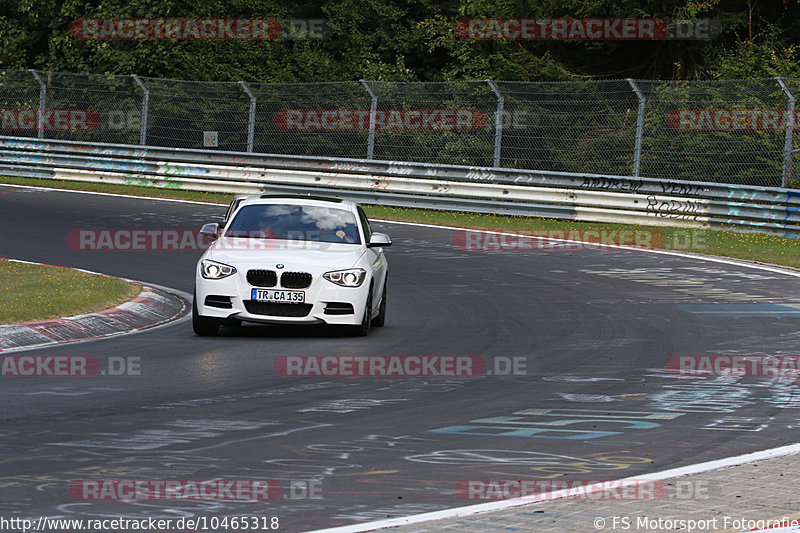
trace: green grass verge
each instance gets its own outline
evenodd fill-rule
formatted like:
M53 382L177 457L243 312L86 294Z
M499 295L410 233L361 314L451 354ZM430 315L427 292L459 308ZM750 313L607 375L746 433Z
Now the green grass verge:
M110 277L94 275L72 269L21 263L10 261L0 261L0 324L10 324L70 316L108 309L135 298L141 291L141 286Z
M565 231L568 238L570 231L578 232L587 230L630 231L651 232L654 247L672 250L687 251L752 260L800 268L800 239L783 238L774 235L711 230L579 222L540 218L491 215L378 206L363 206L370 217L391 220L508 232ZM178 199L227 204L233 195L217 193L207 193L123 185L113 185L12 177L0 177L0 183L103 192L136 196Z
M681 228L577 222L553 219L415 210L377 206L371 206L367 211L371 217L393 220L472 228L493 231L519 233L547 231L552 236L558 236L555 232L563 231L565 238L580 238L581 233L588 230L629 231L648 233L644 237L652 237L652 247L678 251L684 251L744 259L800 268L800 239L787 238L766 234Z

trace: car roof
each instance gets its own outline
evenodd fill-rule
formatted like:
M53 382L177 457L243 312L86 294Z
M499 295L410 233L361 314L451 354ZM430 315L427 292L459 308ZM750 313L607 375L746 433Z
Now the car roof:
M357 205L355 201L329 197L308 195L276 194L263 194L261 195L250 195L244 198L239 205L247 205L270 204L278 202L295 205L304 205L308 204L315 205L328 205L335 204L344 209L355 210Z

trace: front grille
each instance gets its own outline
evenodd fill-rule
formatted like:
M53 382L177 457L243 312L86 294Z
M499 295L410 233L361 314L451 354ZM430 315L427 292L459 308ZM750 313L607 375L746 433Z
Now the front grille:
M232 302L230 297L226 296L208 295L205 300L205 305L211 307L226 309L232 309Z
M247 274L247 279L250 284L257 287L275 287L277 283L277 276L274 270L249 270Z
M331 315L343 315L354 314L354 309L352 304L343 302L330 302L325 305L324 314Z
M309 315L313 304L298 304L270 302L260 302L249 300L244 300L245 307L249 313L253 314L269 316L298 317L303 317Z
M309 287L312 281L312 277L310 273L300 272L284 272L281 276L281 286L285 288L296 289L301 289Z

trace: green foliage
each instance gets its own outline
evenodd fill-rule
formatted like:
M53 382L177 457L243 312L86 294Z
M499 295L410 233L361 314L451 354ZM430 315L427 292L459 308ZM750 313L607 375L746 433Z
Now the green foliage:
M717 57L715 65L709 69L709 73L716 79L738 79L776 77L783 77L796 78L800 77L800 51L794 43L788 45L778 42L755 43L746 41L737 42L733 50L721 52Z
M512 0L286 0L192 0L0 0L0 68L33 68L66 72L132 74L154 77L216 81L239 80L270 82L340 81L364 78L379 81L450 81L487 79L531 81L549 81L591 78L685 79L798 76L799 0ZM627 17L674 19L713 18L723 26L722 34L712 40L614 41L554 41L472 40L460 38L454 28L461 18L590 18ZM327 19L333 32L327 39L281 39L270 41L81 40L69 35L69 23L79 18L228 18Z
M359 83L322 85L314 82L370 80L383 110L416 109L468 109L486 117L484 126L466 131L377 131L373 155L387 159L406 159L474 165L493 164L495 96L483 79L497 80L505 99L505 112L513 122L503 129L503 166L581 172L631 173L638 101L626 82L624 78L690 81L748 79L753 83L712 85L675 83L645 88L647 103L641 171L645 176L779 185L783 173L783 131L683 131L668 127L664 118L681 109L784 109L787 99L772 77L800 78L800 0L191 0L0 0L0 69L37 69L46 72L48 108L74 108L82 98L106 120L114 113L124 113L127 128L48 133L76 140L138 143L143 93L128 75L145 76L150 93L147 144L200 148L203 131L219 131L220 150L245 150L250 99L237 84L223 86L215 82L246 80L257 99L254 147L256 152L365 157L368 133L358 129L339 131L288 131L275 124L275 117L289 109L369 109L369 95ZM714 19L720 30L710 40L613 41L491 40L466 39L457 30L460 20L479 18L605 18ZM87 18L327 19L331 33L324 38L260 40L86 40L69 34L70 23ZM26 72L5 71L0 76L0 102L5 109L33 109L38 105L38 83ZM574 83L521 85L510 80ZM417 82L460 82L448 86L407 84ZM800 95L800 81L786 80L793 92ZM59 76L58 72L92 74L83 78ZM188 84L173 80L196 80L208 83ZM83 94L84 82L97 89Z

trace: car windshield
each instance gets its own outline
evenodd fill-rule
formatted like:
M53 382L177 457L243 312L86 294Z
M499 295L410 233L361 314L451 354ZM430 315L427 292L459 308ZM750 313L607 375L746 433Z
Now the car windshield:
M243 206L236 214L225 233L225 237L237 237L356 244L361 244L355 214L345 209L293 204L257 204Z

